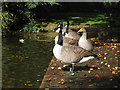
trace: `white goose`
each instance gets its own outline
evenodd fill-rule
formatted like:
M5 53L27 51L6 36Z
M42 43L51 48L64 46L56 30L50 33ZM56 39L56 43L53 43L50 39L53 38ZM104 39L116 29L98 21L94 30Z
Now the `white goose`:
M84 49L89 51L93 50L92 40L91 42L88 38L87 40L87 33L85 29L86 28L82 28L77 32L80 33L78 32L83 32L83 33L79 40L78 45Z
M94 58L95 58L95 55L92 53L80 47L71 45L67 46L63 46L63 40L62 31L62 27L61 25L60 30L58 34L58 40L56 45L54 46L53 51L54 56L59 60L60 60L65 63L69 63L72 64L72 68L70 68L70 71L73 72L74 68L74 64L77 63L82 63Z

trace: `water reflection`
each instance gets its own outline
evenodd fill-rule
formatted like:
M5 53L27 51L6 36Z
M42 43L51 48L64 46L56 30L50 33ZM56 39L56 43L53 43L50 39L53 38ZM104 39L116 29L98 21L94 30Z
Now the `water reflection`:
M3 37L3 44L2 48L3 58L3 88L12 88L16 87L20 88L29 87L39 87L44 75L49 64L53 55L52 54L52 49L54 44L53 40L52 42L44 42L36 41L36 39L41 39L39 40L46 39L53 39L53 38L55 35L55 33L48 33L53 37L45 36L45 33L36 34L24 33L26 34L20 33L12 33L8 35L5 36L7 37ZM25 43L20 43L19 40L20 39L25 39L24 42ZM48 34L47 32L46 34Z

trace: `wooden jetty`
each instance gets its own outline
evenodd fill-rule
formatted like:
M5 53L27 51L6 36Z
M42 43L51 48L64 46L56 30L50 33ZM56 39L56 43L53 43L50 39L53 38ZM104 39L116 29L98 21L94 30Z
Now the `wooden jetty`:
M119 61L120 54L117 53L120 53L120 43L101 43L94 49L94 53L98 55L99 56L99 60L95 59L92 59L87 62L81 64L77 64L75 65L75 69L74 73L69 73L69 69L70 65L64 63L58 60L54 57L52 59L45 75L41 84L40 89L45 88L108 88L106 87L112 88L116 88L120 87L120 84L117 82L120 81L120 77L119 73L120 71L120 67L118 63ZM99 43L98 41L97 43Z

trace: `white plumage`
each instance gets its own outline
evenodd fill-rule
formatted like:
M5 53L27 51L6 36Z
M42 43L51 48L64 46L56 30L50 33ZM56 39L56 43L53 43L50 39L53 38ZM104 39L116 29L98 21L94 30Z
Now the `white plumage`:
M86 28L82 28L77 32L83 32L83 33L79 40L78 45L84 49L89 50L87 51L91 51L93 49L92 40L91 42L88 38L87 40L87 33L85 29Z

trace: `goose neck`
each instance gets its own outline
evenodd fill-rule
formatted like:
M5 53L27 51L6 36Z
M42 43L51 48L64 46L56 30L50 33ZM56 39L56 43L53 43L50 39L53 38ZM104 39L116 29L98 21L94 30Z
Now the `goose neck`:
M67 24L66 32L68 35L69 26Z
M69 26L69 21L67 21L66 33L68 34Z
M58 39L57 44L58 44L62 46L63 44L63 40L62 31L62 27L60 27L60 30L58 34Z
M85 32L84 31L80 39L85 39L85 41L87 37L87 33Z

